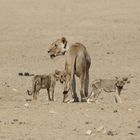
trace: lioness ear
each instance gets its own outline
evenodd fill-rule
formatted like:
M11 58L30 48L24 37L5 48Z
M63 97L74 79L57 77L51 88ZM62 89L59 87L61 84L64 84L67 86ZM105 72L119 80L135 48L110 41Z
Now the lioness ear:
M63 36L61 39L63 43L64 45L66 41L66 40L65 36L64 38Z

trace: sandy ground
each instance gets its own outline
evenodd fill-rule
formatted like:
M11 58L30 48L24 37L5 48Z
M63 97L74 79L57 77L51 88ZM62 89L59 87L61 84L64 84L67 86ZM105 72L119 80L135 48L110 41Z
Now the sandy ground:
M140 0L63 0L0 0L0 140L72 140L119 140L140 140ZM38 101L34 102L35 101L28 102L29 107L26 107L26 99L33 99L26 94L26 90L30 88L32 84L32 77L22 77L18 76L18 72L28 72L36 74L43 74L52 72L56 69L64 69L64 57L59 57L51 61L47 53L47 49L51 43L62 36L66 37L70 43L80 42L86 45L92 60L92 64L90 70L90 82L98 78L112 78L116 76L122 76L132 74L134 78L131 79L131 83L126 85L122 93L122 97L123 103L118 105L114 104L112 94L102 93L99 99L99 103L95 104L80 103L66 104L62 103L62 96L63 86L57 83L55 91L56 97L56 102L50 102L46 100L46 91L42 90ZM92 130L92 135L86 135L86 130Z

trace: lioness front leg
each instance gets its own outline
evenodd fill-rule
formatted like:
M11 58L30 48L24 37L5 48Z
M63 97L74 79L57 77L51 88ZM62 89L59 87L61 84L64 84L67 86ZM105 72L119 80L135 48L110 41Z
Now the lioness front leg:
M63 102L68 102L68 100L66 100L68 97L68 93L70 89L71 91L70 87L71 89L70 84L70 75L68 75L66 76L66 80L64 84L63 98Z
M71 89L70 85L70 81L69 83L65 83L63 94L63 102L69 102L70 100L68 98L68 93L70 89L71 91L70 87Z

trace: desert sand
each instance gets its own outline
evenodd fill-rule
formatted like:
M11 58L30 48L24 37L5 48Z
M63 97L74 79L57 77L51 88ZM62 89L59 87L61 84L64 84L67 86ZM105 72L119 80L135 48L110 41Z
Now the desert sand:
M0 0L0 140L87 140L140 140L140 0L58 0ZM131 83L125 86L121 96L122 100L122 104L115 104L113 100L113 93L109 94L103 92L100 96L97 103L88 104L86 103L69 103L71 104L62 103L62 97L63 85L58 83L55 88L56 102L50 102L46 99L47 95L45 90L42 90L38 97L37 101L27 101L27 99L32 99L32 97L27 95L26 90L32 87L32 77L18 76L18 72L27 72L35 74L47 74L52 72L56 69L62 70L64 67L65 57L58 57L52 60L48 56L47 51L51 43L62 36L66 37L69 43L80 42L86 46L91 58L92 62L90 70L90 81L100 78L112 78L116 76L121 76L134 75L131 79ZM78 86L76 91L79 93Z

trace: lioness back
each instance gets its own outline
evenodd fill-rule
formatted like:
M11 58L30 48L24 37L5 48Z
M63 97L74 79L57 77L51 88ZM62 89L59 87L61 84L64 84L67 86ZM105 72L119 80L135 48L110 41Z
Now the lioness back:
M71 56L78 57L76 56L84 57L89 56L88 52L87 52L86 48L83 44L79 43L76 43L72 45L69 49L70 56Z
M67 57L67 62L68 64L72 64L73 62L73 65L70 65L68 72L72 71L71 70L71 68L74 64L75 66L75 73L79 78L80 76L80 75L86 72L87 69L88 71L91 64L91 60L89 55L87 51L85 46L83 44L79 43L76 43L72 45L69 49L69 51ZM67 67L68 69L68 66Z

